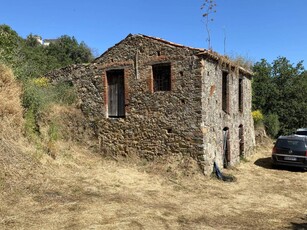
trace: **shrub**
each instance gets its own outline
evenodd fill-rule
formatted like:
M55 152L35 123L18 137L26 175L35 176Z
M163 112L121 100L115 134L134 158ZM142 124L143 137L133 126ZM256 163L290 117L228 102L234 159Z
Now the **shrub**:
M39 135L39 130L38 128L36 116L33 110L34 109L28 109L25 113L24 117L25 121L25 132L27 136L28 137L33 140Z
M54 101L55 101L60 104L70 105L74 103L75 102L77 97L76 96L75 88L73 86L70 82L59 82L54 86L54 90L55 96Z
M60 134L59 129L59 125L54 121L53 121L49 124L48 135L49 137L51 142L53 141L57 141L59 138Z
M259 110L254 110L256 111L252 111L252 115L254 122L255 125L257 126L262 124L264 119L264 117L261 111Z
M26 120L26 127L27 133L35 134L39 134L39 128L37 124L41 113L53 103L69 105L74 104L76 97L75 91L72 85L65 82L60 82L55 85L49 84L47 78L41 77L43 78L30 79L24 83L24 91L22 101L23 106L26 110L25 116Z
M41 87L47 87L49 82L47 78L45 77L39 77L41 78L37 78L33 79L33 82L36 86Z
M266 130L267 133L272 137L276 137L280 129L280 125L279 118L277 114L267 114L264 119L264 123Z
M38 112L44 104L45 104L46 100L44 93L44 90L39 87L31 80L30 80L24 83L23 97L22 98L22 106L28 110L33 110L34 113Z

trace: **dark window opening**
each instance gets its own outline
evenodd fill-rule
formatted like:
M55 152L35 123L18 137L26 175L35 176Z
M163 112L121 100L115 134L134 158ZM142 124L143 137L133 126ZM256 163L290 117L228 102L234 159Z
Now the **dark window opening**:
M171 68L170 64L158 64L152 66L153 73L154 91L170 91L171 89Z
M108 117L112 117L116 118L125 117L125 98L124 77L124 70L112 70L107 72L107 76L108 94Z
M224 112L229 113L229 89L228 74L227 72L223 72L222 75L222 109Z
M239 88L238 97L239 103L238 101L239 108L239 112L243 112L243 78L239 78Z

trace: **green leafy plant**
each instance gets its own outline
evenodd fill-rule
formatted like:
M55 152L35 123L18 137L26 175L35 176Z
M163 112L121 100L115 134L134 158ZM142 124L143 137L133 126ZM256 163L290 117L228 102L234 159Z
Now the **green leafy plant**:
M53 85L47 82L46 78L38 78L36 79L29 79L24 85L24 91L22 99L22 103L26 111L25 115L26 121L26 128L27 132L31 135L35 134L39 135L39 128L37 124L41 113L53 103L60 104L70 105L74 103L76 99L76 95L74 87L70 84L66 82L60 82L55 85ZM52 133L54 133L56 127L52 124L52 130L51 134L55 137Z
M273 114L269 113L271 114L266 115L264 119L264 123L266 131L271 137L276 137L280 129L280 125L279 121L278 116L277 114Z

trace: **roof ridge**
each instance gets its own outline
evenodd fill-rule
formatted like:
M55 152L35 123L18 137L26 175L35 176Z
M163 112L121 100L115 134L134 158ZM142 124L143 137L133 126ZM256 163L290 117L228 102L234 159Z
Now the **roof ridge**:
M161 38L147 35L141 34L135 34L130 36L140 36L142 37L151 39L159 41L173 46L184 48L186 48L199 51L206 51L206 49L202 48L197 48L189 46L183 45L178 43L172 42L168 40Z

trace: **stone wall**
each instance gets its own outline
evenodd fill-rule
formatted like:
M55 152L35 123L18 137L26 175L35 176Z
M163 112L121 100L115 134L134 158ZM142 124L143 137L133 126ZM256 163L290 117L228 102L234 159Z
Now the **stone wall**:
M234 165L240 161L240 157L245 157L250 155L255 144L253 120L251 114L251 77L250 75L240 71L237 67L225 65L216 60L212 60L204 59L202 62L203 66L202 79L202 126L204 146L204 156L199 160L203 161L205 168L212 168L215 160L221 169L223 166L223 129L228 128L229 136L229 153L230 157L229 166ZM222 75L223 71L229 73L227 74L229 89L229 112L222 111ZM243 86L242 98L243 102L241 111L239 111L239 77L241 77ZM239 129L242 125L243 133L243 138L240 140ZM244 152L240 152L240 141L244 143Z
M78 97L77 107L81 109L84 114L88 117L90 121L96 121L102 117L102 113L104 113L104 104L102 96L103 87L102 76L101 78L102 73L98 70L97 66L94 62L93 64L85 64L73 65L60 69L54 71L47 74L46 77L52 79L53 82L67 82L73 85L76 91L77 99Z
M101 134L101 142L105 152L112 154L117 154L123 152L128 155L134 153L148 159L153 159L158 156L179 155L191 156L196 160L198 155L202 154L202 134L200 129L201 117L201 67L196 55L197 51L171 45L167 44L140 36L131 36L120 43L111 49L100 58L95 61L102 73L103 82L106 82L106 71L113 69L124 69L125 75L126 118L122 119L107 119L106 109L101 115L105 118L100 120L99 126L103 128ZM153 92L152 85L152 64L171 63L171 91L165 91ZM104 102L107 102L105 88L102 92Z
M48 75L54 81L70 81L76 88L78 96L78 105L96 130L97 141L102 152L109 155L140 156L150 160L157 158L172 156L189 156L198 161L203 172L209 174L212 170L212 166L214 159L221 165L222 131L223 127L229 127L232 159L230 163L234 164L239 160L238 150L238 128L241 123L244 127L244 133L246 150L253 146L253 127L250 114L251 96L250 81L249 77L244 77L244 108L242 113L238 112L237 95L238 87L236 83L238 79L235 71L229 72L230 94L230 114L225 114L221 109L221 79L222 67L216 62L198 55L201 50L186 47L161 40L141 35L131 35L105 52L102 56L96 59L94 63L86 65L74 65L53 72ZM108 118L108 99L107 72L111 70L122 70L124 74L125 118ZM167 63L171 65L171 91L153 91L152 65Z

